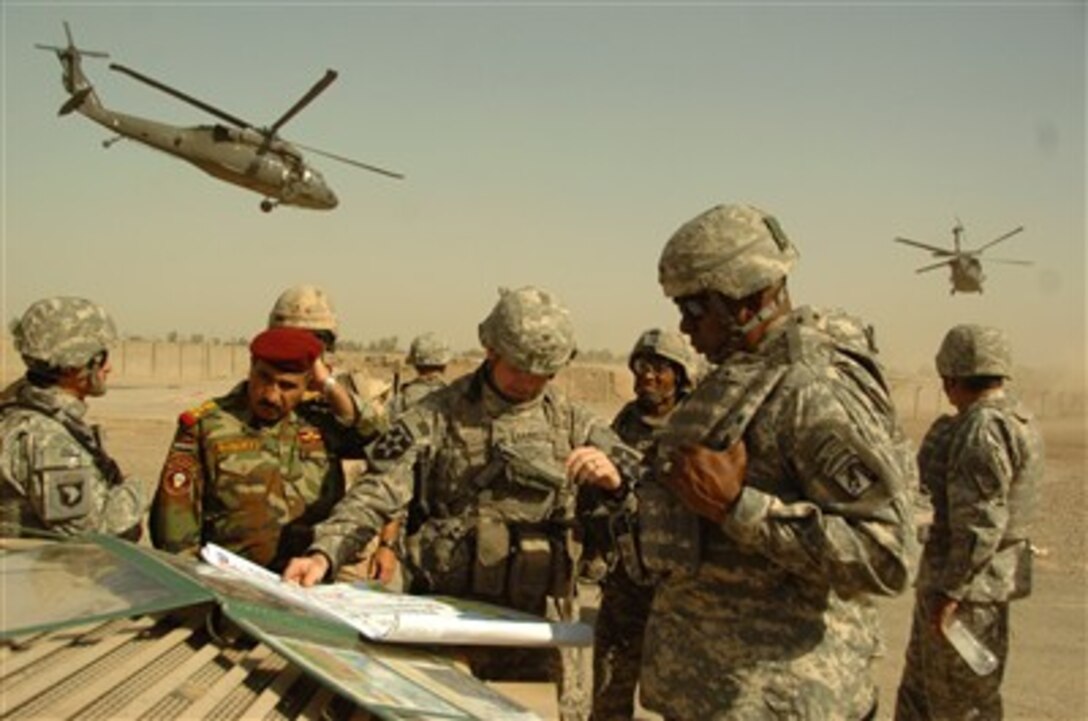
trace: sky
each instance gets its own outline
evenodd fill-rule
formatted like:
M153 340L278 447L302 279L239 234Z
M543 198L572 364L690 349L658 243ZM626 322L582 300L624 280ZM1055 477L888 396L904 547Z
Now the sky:
M437 331L460 350L477 347L476 329L504 286L540 285L556 293L572 310L580 347L625 353L644 328L677 325L679 315L657 285L656 265L665 241L685 221L720 202L749 202L775 215L802 255L789 280L794 304L841 307L873 324L887 365L909 371L928 366L944 332L956 322L979 322L1006 328L1020 363L1044 370L1072 369L1083 383L1086 344L1085 215L1086 6L1084 2L924 3L464 3L32 3L2 2L0 173L2 312L5 323L48 294L81 295L104 304L125 334L249 337L261 328L279 291L303 281L323 286L337 303L342 336L362 341ZM309 155L341 200L336 210L258 209L260 195L221 182L176 159L128 140L103 150L109 132L78 115L56 116L65 97L56 56L34 49L34 43L64 44L62 21L69 20L77 42L260 126L272 123L330 67L340 78L279 131L282 137L404 173L402 182ZM946 246L958 217L970 249L1022 224L1026 229L986 254L1035 261L1031 267L989 265L983 295L951 294L946 270L915 274L931 256L891 240L897 235ZM211 116L108 69L105 61L84 59L84 69L107 108L185 127L215 121Z

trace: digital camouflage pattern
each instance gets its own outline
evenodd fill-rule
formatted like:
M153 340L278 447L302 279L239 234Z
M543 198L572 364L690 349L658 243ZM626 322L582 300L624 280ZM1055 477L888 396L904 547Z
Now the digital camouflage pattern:
M609 570L601 584L601 600L595 626L593 662L593 692L592 721L616 721L633 718L635 696L642 657L643 637L653 598L653 584L636 582L628 575L622 559L614 557L615 550L607 548ZM649 451L654 441L654 434L666 424L668 417L646 415L633 400L624 406L613 421L612 427L623 442L641 453ZM647 352L647 347L660 348L658 341L643 334L631 355Z
M401 414L408 408L414 405L431 393L447 386L447 382L440 375L415 378L401 385L391 404L390 415L394 417Z
M740 426L748 453L744 488L719 528L699 519L691 522L699 533L695 543L677 547L695 557L681 560L658 585L644 643L641 700L646 707L675 719L862 719L873 710L877 695L869 670L882 645L872 595L899 594L909 585L917 556L910 493L917 475L913 453L897 421L883 375L863 326L851 317L801 308L775 320L754 352L734 354L728 363L713 370L676 411L662 435L654 465L659 471L668 465L669 449L688 439L705 439L713 448ZM657 513L649 505L663 503L664 490L654 482L645 484L663 491L649 496L639 489L640 522L669 519L679 512ZM648 530L666 534L668 527Z
M312 330L324 330L336 334L338 326L335 308L327 293L317 286L302 284L287 289L278 298L269 314L268 327L297 327Z
M344 494L345 481L340 459L362 456L366 436L373 436L373 416L361 412L356 428L342 425L324 403L304 402L276 424L263 424L249 412L244 382L225 395L182 414L162 472L149 521L154 546L172 552L196 553L204 543L214 542L258 564L279 571L291 557L302 554L312 539L312 526L325 518L333 506Z
M433 333L428 332L417 337L411 342L407 359L408 364L415 366L446 366L452 359L452 351L446 343Z
M659 281L666 296L674 298L715 290L730 298L739 299L770 286L787 275L798 256L797 251L780 227L774 217L750 205L718 205L687 222L676 231L666 244L659 261L658 270Z
M1031 588L1031 550L1029 536L1036 484L1043 476L1044 452L1041 436L1030 413L1000 390L988 393L960 414L939 418L927 436L919 459L922 487L929 493L935 514L924 550L918 579L915 614L896 714L897 719L1001 718L1000 686L1008 650L1008 602L1029 595ZM957 615L1000 659L999 669L986 677L976 676L945 639L933 633L929 621L930 608L942 595L962 602Z
M317 526L312 550L324 553L335 567L352 557L386 522L408 509L409 552L405 564L412 591L477 599L566 620L577 620L573 572L578 556L574 485L566 479L563 463L573 448L589 444L605 451L630 478L636 471L637 454L623 445L605 423L549 386L535 400L513 404L490 388L485 365L411 406L371 449L367 474L355 485L326 522ZM561 649L562 663L557 663L555 650L535 650L528 654L537 660L529 666L512 664L508 652L475 651L470 658L474 672L486 678L494 671L523 674L541 666L559 686L560 715L565 719L586 718L589 690L583 670L588 660L588 649Z
M944 338L936 358L936 368L941 377L958 378L976 376L984 376L1011 377L1012 364L1010 343L1004 333L996 328L970 324L961 324L950 329Z
M32 304L12 327L12 334L16 350L31 365L38 364L53 368L81 368L116 340L117 334L113 321L103 308L89 300L73 297L51 297Z
M554 295L543 289L528 286L516 290L500 289L500 299L488 316L479 326L479 338L482 345L500 354L505 360L524 372L542 375L556 374L572 360L576 352L573 324L569 312Z
M138 538L141 521L150 501L151 493L142 481L134 477L122 478L114 463L110 473L99 467L92 452L73 434L73 430L105 456L97 427L86 424L86 403L56 387L39 388L22 379L5 391L0 401L0 505L4 536L24 535L27 530L47 530L70 536L93 532Z

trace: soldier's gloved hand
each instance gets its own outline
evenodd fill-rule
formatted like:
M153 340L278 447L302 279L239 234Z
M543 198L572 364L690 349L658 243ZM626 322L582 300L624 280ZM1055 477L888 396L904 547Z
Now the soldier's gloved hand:
M327 574L331 565L329 560L323 553L313 553L307 556L291 558L283 573L282 580L291 583L296 583L301 586L306 587L315 585L323 580Z
M743 486L747 460L745 444L742 439L725 451L716 451L699 444L688 444L683 446L673 455L670 472L663 480L665 486L672 490L690 510L718 524L724 520L725 515L739 496Z
M368 575L371 580L378 580L383 584L388 584L393 578L399 562L396 553L393 549L383 545L380 545L371 557L369 562Z
M589 446L583 446L573 450L568 456L565 462L565 467L567 478L579 484L590 484L612 492L616 490L622 485L622 480L619 470L603 451L595 447Z

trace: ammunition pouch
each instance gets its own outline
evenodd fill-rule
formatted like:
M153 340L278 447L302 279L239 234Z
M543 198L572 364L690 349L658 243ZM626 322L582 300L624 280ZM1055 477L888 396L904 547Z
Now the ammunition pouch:
M499 519L488 517L479 517L476 523L476 542L475 563L472 575L472 593L487 597L501 597L507 586L507 574L512 551L509 527Z
M443 519L430 519L422 524L418 532L408 538L406 545L412 578L412 593L439 593L455 596L467 596L471 588L470 577L474 561L475 550L473 546L475 526L466 519L458 517Z
M655 575L645 565L641 548L638 516L625 510L611 517L610 529L612 544L627 576L635 583L639 585L652 585L655 581Z

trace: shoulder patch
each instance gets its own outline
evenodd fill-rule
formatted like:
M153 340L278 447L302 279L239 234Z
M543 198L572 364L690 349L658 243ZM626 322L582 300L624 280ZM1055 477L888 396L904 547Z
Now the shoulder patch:
M882 485L893 478L894 474L888 465L858 433L844 423L824 422L807 435L799 451L803 464L809 467L815 475L832 483L851 498L859 498L875 485Z
M384 461L390 461L395 460L403 456L415 441L415 437L410 427L404 420L400 420L388 431L379 437L372 449L372 456L375 460Z
M199 471L196 459L191 455L180 453L171 453L161 475L161 487L163 492L172 496L188 495L195 477Z
M178 420L179 424L186 427L190 427L196 424L201 418L219 407L215 400L209 400L196 407L188 410L181 413Z

